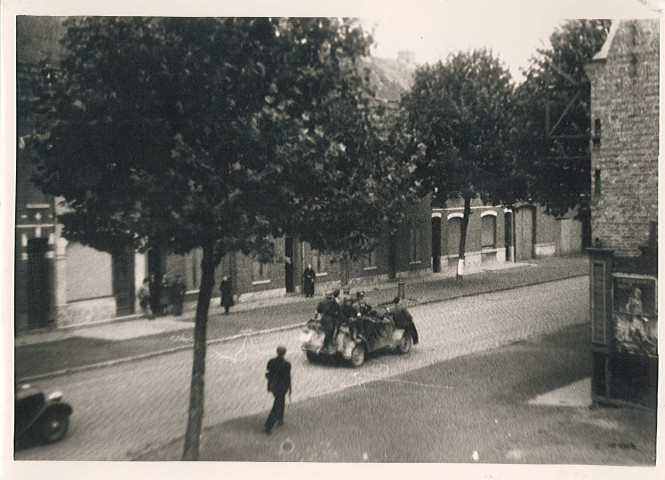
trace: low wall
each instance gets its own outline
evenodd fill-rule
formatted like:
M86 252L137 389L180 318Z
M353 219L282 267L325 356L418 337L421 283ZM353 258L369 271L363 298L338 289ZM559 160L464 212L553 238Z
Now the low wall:
M116 317L116 301L114 296L100 298L73 302L58 306L58 318L57 323L58 327L62 327L76 325L82 325L110 319Z

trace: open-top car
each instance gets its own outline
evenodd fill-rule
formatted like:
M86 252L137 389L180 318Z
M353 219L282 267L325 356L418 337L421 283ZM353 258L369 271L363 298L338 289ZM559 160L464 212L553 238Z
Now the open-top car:
M48 396L38 387L25 383L16 385L15 392L15 446L22 446L30 442L54 443L60 441L66 434L69 424L69 417L72 412L72 406L62 401L63 394L59 392L52 392Z
M374 311L366 315L361 315L340 320L332 335L331 344L324 348L325 330L321 323L321 318L318 314L308 322L300 337L302 348L310 362L316 362L321 356L340 356L351 363L355 367L360 367L364 362L367 355L380 350L396 349L400 353L408 353L414 343L418 343L418 336L416 328L412 321L396 324L390 311L387 310L381 313Z

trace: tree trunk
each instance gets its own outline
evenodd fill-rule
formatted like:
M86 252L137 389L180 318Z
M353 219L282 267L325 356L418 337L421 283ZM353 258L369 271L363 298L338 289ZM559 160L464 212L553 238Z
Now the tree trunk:
M464 195L464 204L463 217L461 226L458 263L456 278L457 281L462 281L464 273L465 253L466 241L470 212L470 203L471 197L468 195Z
M207 323L210 300L214 284L214 244L211 240L203 245L203 256L201 264L202 272L201 282L195 318L193 362L190 392L190 401L188 413L188 419L182 460L198 460L200 438L204 409L204 386L205 372Z

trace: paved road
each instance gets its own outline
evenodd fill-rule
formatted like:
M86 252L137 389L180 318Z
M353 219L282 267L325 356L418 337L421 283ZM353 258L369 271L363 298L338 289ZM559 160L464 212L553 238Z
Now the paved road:
M230 419L265 411L270 407L271 399L265 388L263 376L265 364L279 342L285 344L293 366L294 388L293 401L297 402L384 377L401 373L459 356L588 321L588 297L579 293L588 291L588 276L415 307L411 309L420 332L421 342L407 357L389 354L371 359L360 369L331 365L310 365L299 351L298 331L279 332L208 347L204 425L211 426ZM79 373L40 382L47 389L62 389L74 408L70 433L62 443L46 447L35 447L15 453L16 460L128 460L141 452L182 436L185 430L192 351L184 351L147 360ZM174 335L174 344L182 340Z

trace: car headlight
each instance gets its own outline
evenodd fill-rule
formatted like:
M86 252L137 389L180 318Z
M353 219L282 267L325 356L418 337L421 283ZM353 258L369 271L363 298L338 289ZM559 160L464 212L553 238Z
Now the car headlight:
M57 391L50 393L47 398L48 401L52 401L57 402L61 400L63 396L63 393L58 391Z

